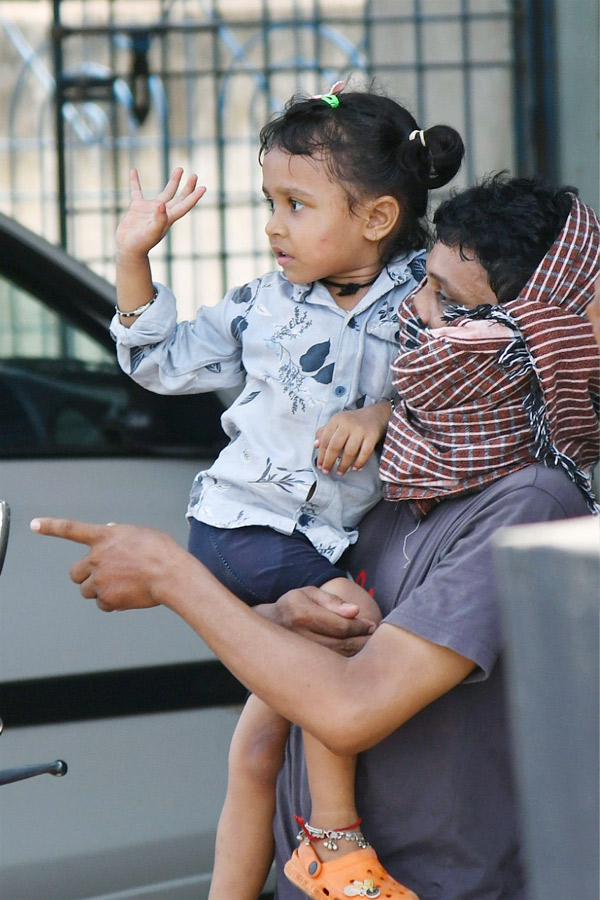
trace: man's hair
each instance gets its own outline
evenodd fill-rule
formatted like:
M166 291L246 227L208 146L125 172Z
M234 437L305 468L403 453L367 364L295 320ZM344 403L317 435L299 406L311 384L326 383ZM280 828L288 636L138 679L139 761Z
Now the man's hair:
M436 239L448 247L457 247L464 259L476 258L487 272L490 286L501 304L516 298L556 239L563 227L572 207L572 195L577 194L577 189L572 187L557 188L537 178L509 178L505 171L486 178L479 184L455 195L441 204L434 214L433 220L436 227Z

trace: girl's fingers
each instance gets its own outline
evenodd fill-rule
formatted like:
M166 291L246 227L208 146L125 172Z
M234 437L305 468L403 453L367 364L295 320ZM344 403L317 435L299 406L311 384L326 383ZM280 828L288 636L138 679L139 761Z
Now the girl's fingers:
M196 187L198 179L198 175L194 174L189 176L184 185L181 191L178 199L182 200L192 194Z
M355 459L352 465L352 470L359 470L366 464L375 449L373 444L367 441L363 441L360 450Z
M161 192L152 200L146 201L150 205L154 204L160 213L167 209L171 217L175 219L179 218L191 209L205 193L206 187L197 185L198 177L195 173L188 177L178 196L177 194L183 173L182 167L177 167L173 172L169 180ZM136 169L132 169L130 173L130 191L132 203L144 200L138 173Z
M132 201L137 200L143 199L142 191L138 173L136 169L132 169L130 173L130 193Z
M186 196L181 196L167 205L169 216L172 221L176 220L180 218L192 209L205 193L207 188L200 186L191 193Z
M195 189L197 181L197 175L191 175L186 181L178 195L176 195L177 187L179 186L180 180L177 183L175 190L171 191L171 196L165 198L169 203L169 205L175 205L186 199ZM180 171L182 175L182 170L180 170Z
M321 440L317 464L325 474L329 474L337 462L339 475L345 473L358 453L363 436L357 434L342 427L337 427L328 440Z
M183 170L181 167L177 167L173 172L169 180L161 192L157 195L156 200L166 201L171 201L177 192L183 174Z
M359 456L363 441L362 436L351 434L345 444L343 451L340 455L338 466L338 474L344 475L352 465L354 467Z

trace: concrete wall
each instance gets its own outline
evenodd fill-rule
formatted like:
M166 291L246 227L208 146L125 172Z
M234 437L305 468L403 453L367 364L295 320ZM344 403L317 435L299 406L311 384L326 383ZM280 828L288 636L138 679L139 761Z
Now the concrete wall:
M497 571L507 644L506 653L516 759L532 900L598 900L599 842L598 651L600 583L600 524L596 516L582 519L502 529L496 536Z
M599 89L600 82L599 63L599 0L555 0L555 14L556 34L560 181L578 186L583 200L600 212L600 140L599 117L600 100Z

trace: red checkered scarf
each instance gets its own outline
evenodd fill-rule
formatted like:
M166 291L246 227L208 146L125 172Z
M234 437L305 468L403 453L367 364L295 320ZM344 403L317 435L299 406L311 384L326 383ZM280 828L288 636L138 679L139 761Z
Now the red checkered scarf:
M584 313L594 294L594 283L600 272L600 225L594 212L574 196L571 212L559 236L516 299L499 306L484 305L468 311L459 305L449 312L450 325L435 329L424 328L414 307L414 293L399 309L401 349L392 369L399 400L389 425L380 465L385 497L394 500L413 500L424 514L441 499L476 489L536 461L563 468L587 496L590 507L598 512L591 489L590 472L599 455L600 366L598 347Z

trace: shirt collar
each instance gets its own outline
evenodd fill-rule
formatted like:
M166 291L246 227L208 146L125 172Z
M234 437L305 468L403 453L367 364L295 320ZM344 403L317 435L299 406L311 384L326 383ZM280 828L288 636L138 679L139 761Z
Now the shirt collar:
M423 273L426 253L420 249L393 258L383 269L369 291L357 306L356 312L366 308L396 286L406 283L411 278L418 282L421 278L414 272L415 265L411 270L411 263L417 259L417 265L422 262ZM297 303L302 303L308 300L316 300L321 301L332 300L328 290L320 282L292 284L292 300ZM282 277L287 280L285 274L281 273ZM369 300L365 305L364 300Z

